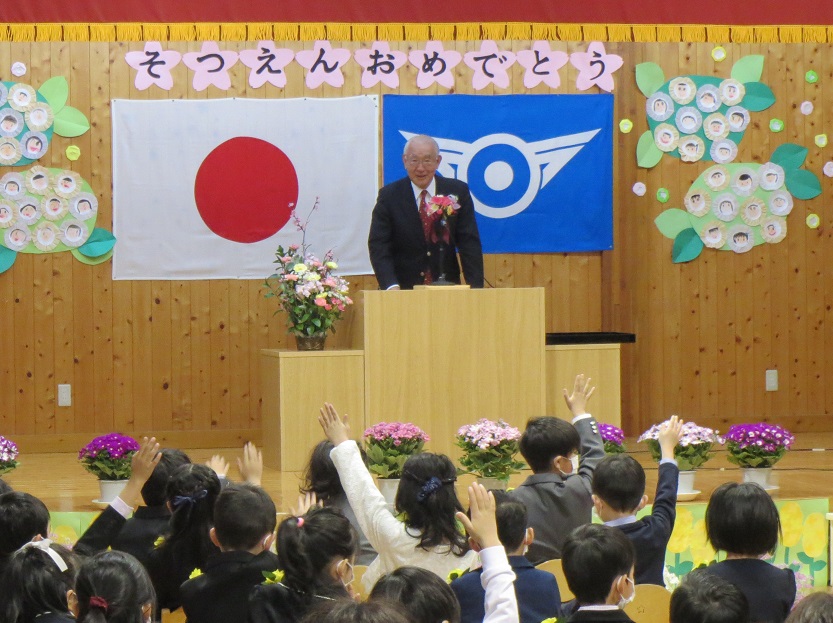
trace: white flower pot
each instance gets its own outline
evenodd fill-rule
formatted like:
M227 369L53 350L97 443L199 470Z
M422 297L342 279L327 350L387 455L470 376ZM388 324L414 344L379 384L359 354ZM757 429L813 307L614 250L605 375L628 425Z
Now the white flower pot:
M500 490L505 491L508 486L508 480L504 480L496 478L477 477L477 482L483 486L488 490Z
M128 481L127 478L123 480L99 480L100 494L99 499L94 501L95 503L104 504L108 504L114 500L121 492L125 487Z
M771 481L772 469L771 467L769 468L742 468L743 476L743 482L747 483L748 482L756 483L766 490L775 488Z
M379 489L386 501L391 510L393 508L400 481L398 478L378 478L377 483Z
M695 476L696 472L693 470L688 471L680 471L677 490L678 495L683 494L692 494L697 492L694 487Z

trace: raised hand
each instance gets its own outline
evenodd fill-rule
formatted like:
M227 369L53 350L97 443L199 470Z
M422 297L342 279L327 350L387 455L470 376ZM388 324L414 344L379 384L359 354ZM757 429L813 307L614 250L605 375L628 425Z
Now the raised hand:
M565 387L563 391L564 397L568 407L574 416L582 415L586 413L586 404L596 389L590 385L591 378L585 378L584 374L578 374L575 379L573 391L570 395Z
M140 449L131 457L131 475L127 484L119 496L125 503L131 506L136 506L140 500L141 489L150 477L162 457L160 446L155 437L150 438L144 437L140 445Z
M229 467L228 461L222 455L213 455L205 464L217 474L218 478L226 478Z
M661 451L661 459L673 459L675 449L682 436L682 431L683 421L676 415L672 415L670 419L662 424L658 436L658 441Z
M335 447L350 439L348 417L346 414L341 418L331 403L325 403L320 410L320 414L318 418L319 423L328 439Z
M463 512L456 513L457 519L462 523L470 537L483 549L494 546L501 545L498 535L495 512L496 506L494 495L478 483L474 483L468 487L469 503L471 519Z
M263 462L262 453L252 442L248 442L243 449L243 457L237 459L238 468L243 479L249 483L257 486L261 486L263 470Z

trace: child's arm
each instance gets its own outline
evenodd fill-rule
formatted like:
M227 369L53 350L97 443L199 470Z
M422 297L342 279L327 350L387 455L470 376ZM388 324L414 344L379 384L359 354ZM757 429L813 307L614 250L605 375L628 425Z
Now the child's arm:
M385 499L376 487L370 474L360 455L357 444L351 440L346 415L341 418L331 403L326 403L320 411L319 422L325 434L335 447L330 453L351 507L362 530L370 543L376 551L386 550L390 553L400 547L413 552L415 538L407 535L404 524L396 519L388 510Z
M514 588L515 575L508 562L505 550L498 537L495 513L496 506L493 494L487 491L482 485L475 483L468 488L471 519L463 513L457 513L458 520L462 522L471 538L475 540L480 548L480 556L482 564L481 583L485 591L484 605L485 609L484 623L518 623L519 619L517 600Z
M592 475L596 465L605 457L604 444L599 433L597 424L590 414L586 413L586 404L596 389L590 385L591 379L581 374L576 376L572 393L568 394L566 389L564 389L565 400L573 416L572 422L579 434L581 444L578 473L584 480L589 491L592 480Z
M660 446L661 458L658 473L657 486L652 508L652 516L663 523L668 537L673 529L676 515L677 488L679 472L674 455L675 449L682 435L682 421L675 414L668 421L661 425L657 440Z

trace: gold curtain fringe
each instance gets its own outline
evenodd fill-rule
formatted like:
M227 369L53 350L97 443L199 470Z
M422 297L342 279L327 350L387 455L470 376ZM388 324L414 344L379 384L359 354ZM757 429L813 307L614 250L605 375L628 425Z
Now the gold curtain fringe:
M414 23L409 24L404 24L404 41L426 41L431 39L432 26L428 24Z
M31 42L35 41L36 35L36 26L33 24L9 24L9 30L10 40L14 42Z
M254 23L144 23L0 24L0 41L29 42L63 41L124 42L149 41L311 41L325 39L340 41L372 42L376 40L397 41L471 41L485 39L509 41L543 40L559 41L664 42L687 42L721 44L734 43L833 43L833 26L734 26L699 24L586 24L509 22L442 24L404 23L359 24L343 23Z

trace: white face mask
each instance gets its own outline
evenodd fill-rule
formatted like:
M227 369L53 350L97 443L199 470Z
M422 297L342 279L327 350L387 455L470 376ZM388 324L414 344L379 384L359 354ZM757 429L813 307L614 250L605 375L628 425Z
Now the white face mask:
M572 473L577 473L579 469L579 456L578 454L574 454L570 459L572 466Z
M633 585L633 589L630 597L628 599L621 595L617 606L620 609L622 609L633 601L636 593L635 589L635 585L629 577L625 576L626 583L629 582Z
M353 582L355 578L354 573L353 565L348 560L344 559L338 564L341 565L342 563L346 564L349 572L349 580L345 581L344 577L341 577L341 582L345 588L349 587Z

